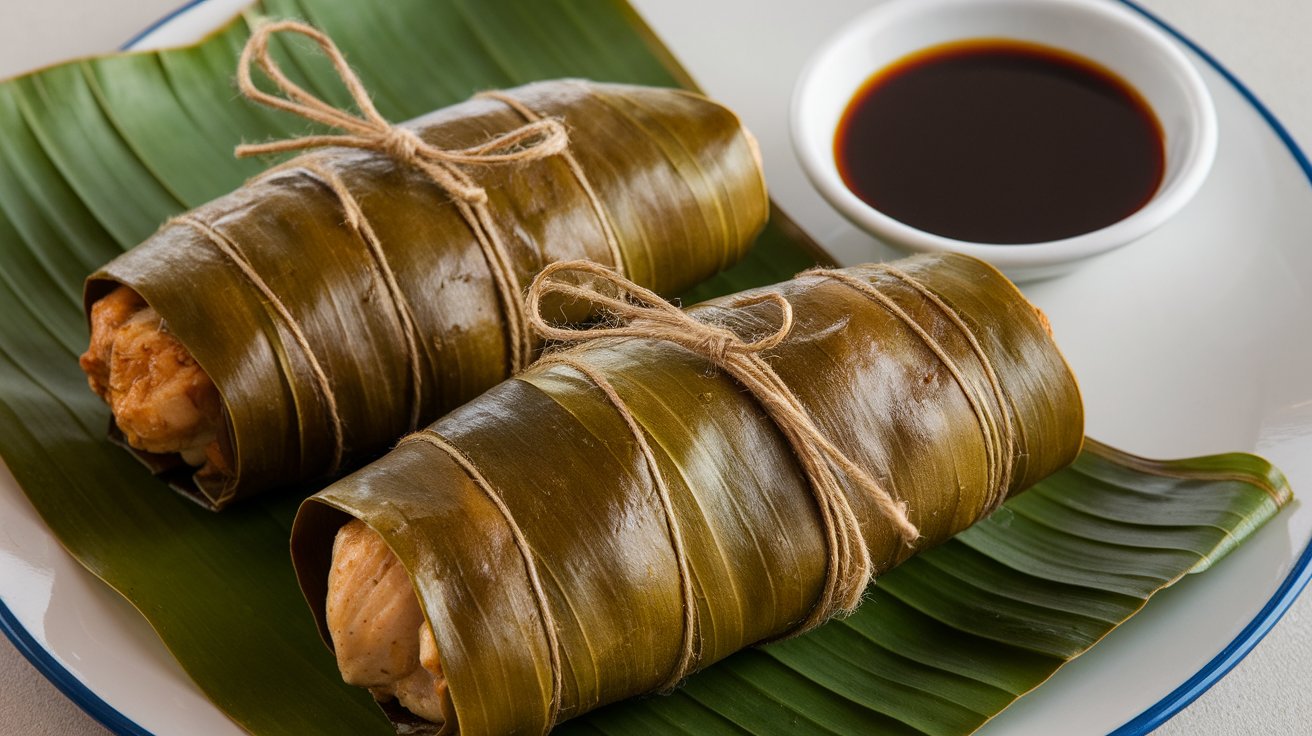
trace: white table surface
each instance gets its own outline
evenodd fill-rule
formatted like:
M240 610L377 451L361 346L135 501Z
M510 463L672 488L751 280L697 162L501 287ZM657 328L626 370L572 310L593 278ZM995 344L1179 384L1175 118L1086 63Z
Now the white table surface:
M1305 147L1312 145L1312 1L1295 0L1140 0L1147 8L1167 20L1210 51L1257 94ZM1205 736L1291 735L1312 733L1312 594L1303 595L1267 638L1224 679L1155 733L1161 736ZM75 56L112 50L179 4L182 0L0 0L0 78ZM41 677L12 646L0 636L0 734L7 736L102 736L109 733L81 711ZM771 9L763 3L736 24L737 32L778 36L777 53L799 55L799 60L861 5L847 0L807 0L818 19L815 32L767 27ZM794 164L775 161L766 150L766 167ZM653 6L658 0L638 0L638 6ZM716 92L713 80L702 80L712 94ZM660 29L672 40L676 29Z

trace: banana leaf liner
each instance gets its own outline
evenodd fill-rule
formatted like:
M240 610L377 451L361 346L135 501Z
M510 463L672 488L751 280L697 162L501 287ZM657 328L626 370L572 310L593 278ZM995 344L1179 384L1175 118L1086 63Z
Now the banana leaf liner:
M796 634L815 609L830 570L825 523L798 454L757 399L706 357L670 341L606 336L556 353L421 431L449 447L407 437L394 451L303 502L293 528L292 552L303 591L331 648L324 606L334 534L353 517L366 523L404 564L436 643L447 688L441 732L470 735L543 732L558 722L614 701L666 687L687 648L695 654L686 671L704 667L748 646ZM908 545L875 499L844 485L876 574L952 536L986 515L997 503L1074 461L1082 444L1083 411L1076 382L1038 314L1009 281L989 265L961 255L934 255L899 261L900 275L879 265L803 275L782 284L702 303L687 310L697 321L726 327L746 341L778 329L783 318L773 294L791 304L793 323L785 339L761 354L823 434L904 506L922 536ZM609 381L651 449L649 462L620 412L578 363ZM384 706L401 730L417 726L395 703ZM896 310L841 279L870 283ZM997 431L1010 426L1008 453L997 456ZM668 488L669 512L665 511L651 462Z
M333 147L301 155L165 226L143 243L107 264L86 281L85 309L119 285L130 286L149 304L218 388L225 422L217 440L231 471L200 475L177 455L132 451L177 488L212 509L269 488L317 478L380 454L404 433L433 420L507 377L512 371L512 335L491 267L458 203L425 172L378 151ZM462 171L481 187L510 261L515 298L537 270L551 261L586 258L621 267L632 280L666 294L683 290L738 261L767 221L768 202L756 143L731 111L697 94L680 90L563 80L531 84L443 109L399 126L442 150L468 149L526 124L524 111L564 124L576 167L561 154L510 164L465 166ZM346 188L385 258L371 251L335 187ZM239 265L243 259L273 294L262 293ZM238 256L223 253L214 240L225 240ZM276 313L274 301L284 304L290 321ZM293 321L305 338L288 330Z

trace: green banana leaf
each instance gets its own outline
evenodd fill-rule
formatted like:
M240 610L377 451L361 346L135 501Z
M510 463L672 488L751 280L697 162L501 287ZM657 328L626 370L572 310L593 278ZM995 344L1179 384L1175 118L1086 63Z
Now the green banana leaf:
M47 524L75 557L138 607L186 670L219 707L245 728L257 734L385 734L391 729L364 692L343 685L304 605L287 555L287 535L303 488L237 505L220 519L167 491L127 454L104 441L108 410L87 388L75 360L88 340L80 301L83 277L147 236L169 216L227 192L268 163L231 158L233 144L306 132L302 123L237 100L230 79L249 21L241 18L193 48L79 61L0 84L0 315L0 453ZM726 733L731 732L965 733L974 728L1134 612L1152 592L1189 571L1202 570L1269 519L1290 495L1277 471L1253 456L1234 455L1180 463L1149 463L1092 444L1078 464L1012 502L989 521L883 578L859 614L798 639L739 655L692 679L677 694L620 703L564 727L565 731ZM330 33L353 62L386 116L402 121L482 90L566 75L659 86L689 81L628 6L618 0L390 0L386 4L333 0L265 0L258 13L307 19ZM825 257L778 214L745 263L699 287L689 301L784 279ZM299 81L335 104L349 101L312 50L290 43L279 50Z

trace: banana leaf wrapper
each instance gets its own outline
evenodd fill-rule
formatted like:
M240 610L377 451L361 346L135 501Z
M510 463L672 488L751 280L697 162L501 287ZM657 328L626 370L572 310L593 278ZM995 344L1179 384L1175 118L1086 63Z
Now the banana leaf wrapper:
M674 668L682 646L682 602L676 556L651 475L623 418L595 385L572 367L545 361L493 389L429 427L464 454L496 491L528 540L556 624L563 660L560 720L658 687ZM694 583L698 610L697 663L703 667L747 646L788 635L813 607L826 575L826 551L817 504L790 446L754 398L702 357L666 341L603 338L568 349L610 381L646 435L671 494ZM521 558L502 515L447 453L425 442L411 442L304 502L293 528L292 553L303 590L328 644L324 605L333 534L353 516L377 531L407 569L439 649L449 697L444 734L539 733L549 727L552 692L548 645ZM794 307L794 328L764 356L829 438L901 501L924 536L908 547L870 500L847 491L878 572L965 529L986 513L989 485L984 437L965 395L935 354L894 314L855 289L831 279L806 274L771 288ZM1074 461L1083 440L1083 412L1077 385L1038 314L1009 281L989 265L963 256L936 254L897 264L959 313L991 362L1006 397L992 408L1009 412L1015 428L1009 496ZM867 265L846 271L877 286L942 345L971 385L985 386L984 366L942 310L898 279ZM757 290L692 306L691 313L747 336L774 330L781 317L774 305L734 306ZM401 729L415 727L404 715L385 707Z
M332 147L300 156L192 213L234 243L299 323L330 381L344 432L345 467L376 456L413 426L415 406L422 426L509 376L510 356L505 318L488 264L469 226L448 196L423 173L376 152ZM520 287L548 262L578 258L613 263L601 217L610 220L628 277L663 294L681 291L738 261L767 221L768 201L756 144L730 110L688 91L565 80L532 84L505 92L539 115L559 118L569 127L572 152L600 201L595 208L563 158L467 169L485 190ZM130 450L178 489L215 509L262 490L320 477L330 471L335 445L327 405L312 379L306 356L256 288L210 240L190 226L173 222L87 279L86 309L120 283L132 287L151 305L217 386L227 420L219 441L234 470L226 477L199 476L177 456ZM450 149L472 146L525 124L524 117L500 100L476 98L404 124L429 143ZM380 243L423 340L419 346L420 381L413 377L401 324L380 268L355 228L347 224L341 201L325 183L323 172L334 173L354 196ZM111 420L111 435L126 447Z

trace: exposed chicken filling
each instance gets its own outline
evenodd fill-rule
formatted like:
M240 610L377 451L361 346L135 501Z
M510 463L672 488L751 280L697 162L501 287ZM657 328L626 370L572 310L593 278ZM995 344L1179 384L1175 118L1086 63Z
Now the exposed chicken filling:
M201 474L226 474L230 471L217 437L223 421L219 394L211 379L167 328L159 314L134 291L122 285L92 305L90 345L79 361L91 388L109 404L117 425L130 446L156 454L178 453L188 464L200 467Z
M357 519L340 528L335 538L326 605L327 621L341 675L348 684L365 687L380 701L395 698L406 710L438 724L443 721L441 705L447 686L441 669L435 638L424 619L411 582L403 566L376 532Z

